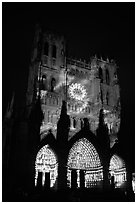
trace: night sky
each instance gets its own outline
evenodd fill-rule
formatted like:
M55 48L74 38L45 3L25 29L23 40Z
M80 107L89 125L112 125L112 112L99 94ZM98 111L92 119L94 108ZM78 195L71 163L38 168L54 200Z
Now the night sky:
M78 59L85 59L89 62L90 57L96 54L98 58L103 58L104 60L108 57L110 59L114 59L119 67L119 71L118 73L121 92L121 132L119 140L123 151L127 156L131 163L131 166L134 172L134 167L135 127L135 55L134 57L135 51L135 3L95 3L91 2L87 3L55 3L51 2L39 3L34 2L32 3L2 3L2 60L3 58L2 67L2 105L3 115L4 115L7 105L13 91L17 93L18 104L23 105L25 99L24 96L27 86L27 78L34 35L34 31L36 23L44 25L46 29L56 31L65 35L68 43L68 56Z

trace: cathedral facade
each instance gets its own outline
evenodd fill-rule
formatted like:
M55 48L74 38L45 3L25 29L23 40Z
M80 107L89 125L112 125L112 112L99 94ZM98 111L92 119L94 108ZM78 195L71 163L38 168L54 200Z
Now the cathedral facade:
M114 188L125 188L127 179L126 165L123 159L116 153L112 154L111 151L118 140L117 134L120 128L120 88L119 88L117 72L118 67L114 61L99 59L95 56L90 58L89 62L69 58L66 54L66 42L64 37L50 32L44 32L38 27L35 34L34 44L29 71L28 86L26 97L26 101L28 109L28 118L32 110L30 104L36 104L37 99L40 99L40 105L43 116L40 126L40 133L37 151L33 159L35 164L33 165L35 178L35 187L59 189L62 188L95 188L102 189L107 186L114 184ZM54 141L50 145L50 140Z
M17 109L15 102L16 95L14 94L8 107L3 125L3 190L5 200L11 201L13 196L17 199L17 195L21 193L27 199L31 193L35 196L35 193L50 190L58 193L60 189L68 191L83 189L87 191L95 190L103 192L109 189L118 189L122 190L128 188L129 177L126 162L117 150L118 144L118 134L120 127L120 114L121 109L120 100L120 90L117 73L118 67L113 60L105 59L107 60L99 59L95 56L90 58L89 62L72 59L67 56L66 43L64 36L43 30L38 26L35 33L28 78L28 84L25 98L26 98L25 106L21 109Z

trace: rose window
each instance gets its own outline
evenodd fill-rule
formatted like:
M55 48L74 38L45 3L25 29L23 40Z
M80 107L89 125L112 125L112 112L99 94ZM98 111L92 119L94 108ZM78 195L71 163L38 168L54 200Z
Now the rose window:
M87 95L86 90L84 87L83 85L82 87L82 85L78 83L74 83L73 85L73 82L69 88L69 93L71 98L82 101L82 100L86 98Z

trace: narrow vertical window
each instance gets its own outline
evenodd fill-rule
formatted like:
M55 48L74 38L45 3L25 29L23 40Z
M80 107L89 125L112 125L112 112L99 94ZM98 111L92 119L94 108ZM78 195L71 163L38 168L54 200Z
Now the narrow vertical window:
M46 75L43 75L42 78L42 90L46 90Z
M109 84L109 72L107 68L106 70L106 84L110 85Z
M51 81L51 92L53 92L56 85L56 81L55 78L52 78Z
M73 122L73 127L76 128L76 119L74 117Z
M44 47L44 55L47 55L48 57L49 46L48 42L45 42Z
M50 111L47 111L47 114L48 122L50 122Z
M109 105L109 93L107 91L106 98L106 104Z
M103 103L103 96L102 89L100 93L101 93L101 97L100 95L101 99L102 105Z
M53 49L52 52L52 57L55 58L56 58L56 46L54 44L52 48Z
M84 126L83 121L81 118L81 130Z
M99 74L100 82L103 83L103 76L101 67L99 67Z

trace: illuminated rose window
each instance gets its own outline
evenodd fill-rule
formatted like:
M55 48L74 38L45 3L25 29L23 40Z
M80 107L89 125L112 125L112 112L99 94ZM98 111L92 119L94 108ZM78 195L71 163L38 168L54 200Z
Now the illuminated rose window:
M72 112L78 113L82 112L80 113L84 112L86 107L87 107L89 99L88 99L86 90L84 86L79 83L72 83L69 87L68 91L69 95L72 98L70 99L74 99L72 103L73 103L73 106L75 106L75 109L69 111Z
M84 88L85 87L78 83L72 83L69 87L69 91L68 89L71 98L78 100L82 100L87 96L86 89Z
M39 171L40 172L42 172L42 184L44 187L45 181L45 173L49 173L50 175L50 187L53 187L56 181L57 175L58 175L57 171L58 169L58 165L57 161L56 156L53 151L48 145L46 145L42 147L39 151L36 157L35 166L35 187L37 184L37 180Z

